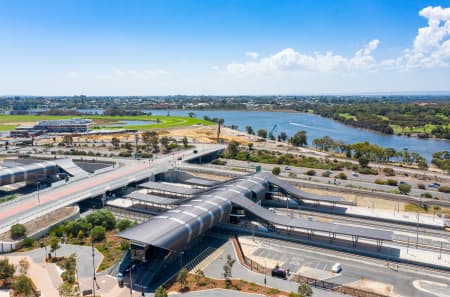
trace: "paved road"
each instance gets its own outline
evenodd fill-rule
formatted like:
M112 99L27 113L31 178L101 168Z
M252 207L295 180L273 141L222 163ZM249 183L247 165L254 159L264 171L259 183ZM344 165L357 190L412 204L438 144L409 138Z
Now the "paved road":
M228 253L236 262L232 269L232 277L243 279L250 282L254 282L261 285L264 285L264 275L250 271L244 267L240 265L236 258L234 250L231 242L227 242L221 247L224 249L224 253L207 267L204 271L205 275L214 278L223 279L223 267L225 264ZM267 275L266 278L267 282L267 286L290 292L296 292L299 284L293 281L284 280ZM314 294L315 297L335 297L348 296L339 293L313 288Z
M165 171L174 166L177 158L183 156L184 159L199 155L208 153L223 147L218 145L204 145L204 151L200 151L195 155L192 150L178 152L173 154L161 156L153 161L144 160L127 160L123 166L113 171L72 182L65 186L44 192L40 196L40 203L34 195L18 201L11 203L2 207L0 211L0 231L8 230L11 225L18 222L24 222L43 215L61 207L72 204L90 197L94 197L102 194L107 191L122 187L138 179L143 179Z
M443 277L424 271L411 272L409 271L399 271L374 263L370 263L365 259L343 257L330 251L325 253L303 245L281 241L270 240L259 238L255 238L259 248L253 253L282 263L294 271L303 266L309 267L326 272L336 262L341 263L343 269L341 274L336 277L326 279L335 283L344 284L357 281L364 277L365 279L394 285L394 292L402 296L415 297L432 297L433 295L425 293L414 288L412 284L413 280L427 280L446 284L450 284L450 276Z

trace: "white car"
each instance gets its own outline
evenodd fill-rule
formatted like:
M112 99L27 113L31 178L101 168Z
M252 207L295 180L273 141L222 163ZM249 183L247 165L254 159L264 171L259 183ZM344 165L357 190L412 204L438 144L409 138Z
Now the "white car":
M334 273L340 273L342 271L342 267L340 263L336 263L332 266L331 271Z

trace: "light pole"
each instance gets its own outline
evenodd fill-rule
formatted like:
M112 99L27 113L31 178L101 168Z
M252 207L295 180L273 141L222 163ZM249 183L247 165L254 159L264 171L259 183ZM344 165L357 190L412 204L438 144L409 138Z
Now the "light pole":
M266 288L267 281L266 274L267 264L267 260L265 259L264 274L264 285Z
M37 197L38 203L40 206L40 198L39 194L40 188L40 182L38 181L36 185L37 189Z
M93 281L92 285L93 289L93 297L95 297L95 289L96 279L95 258L94 241L91 241L92 249L92 257L93 273Z

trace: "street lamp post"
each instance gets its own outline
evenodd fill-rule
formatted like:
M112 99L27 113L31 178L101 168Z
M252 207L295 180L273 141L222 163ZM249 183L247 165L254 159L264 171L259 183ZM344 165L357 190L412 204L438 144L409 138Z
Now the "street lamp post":
M39 196L40 192L39 194L40 188L40 182L38 181L36 185L37 189L37 198L39 206L40 204L40 194Z
M95 291L96 277L95 260L94 256L95 258L94 242L92 241L91 240L92 250L92 257L93 273L93 281L92 285L93 289L93 297L95 297Z

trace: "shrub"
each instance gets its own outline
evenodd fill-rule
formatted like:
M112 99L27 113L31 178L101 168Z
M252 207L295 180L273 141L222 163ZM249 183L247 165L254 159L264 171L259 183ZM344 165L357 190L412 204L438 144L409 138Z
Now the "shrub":
M315 176L316 175L316 171L311 169L309 171L308 169L305 173L305 175L311 176Z
M359 166L358 171L360 174L373 175L377 175L378 173L379 172L375 169L374 169L367 167L360 167Z
M386 176L395 176L395 173L393 169L391 168L383 168L383 171Z
M339 173L336 177L343 180L347 180L347 178L346 174L341 172L342 173Z
M26 233L26 228L24 225L20 224L16 224L12 225L10 230L11 234L11 236L13 239L17 239L23 237Z
M399 189L400 193L404 194L408 194L411 190L411 185L407 184L399 184L398 187L398 191Z
M23 274L17 278L13 284L14 291L22 296L29 296L32 294L33 290L33 284L30 278Z
M424 190L426 187L424 184L420 183L417 185L418 188Z
M226 165L227 162L219 159L215 159L217 160L213 160L211 163L211 164L218 165Z
M14 275L15 271L15 266L12 264L10 264L8 259L0 259L0 279L5 280L10 278Z
M322 172L321 176L322 174L322 177L329 177L330 176L330 172L329 171L326 171Z
M280 167L276 166L274 168L273 166L272 173L274 175L279 175L281 171Z
M23 246L26 247L32 247L34 243L34 239L30 238L29 239L28 237L24 239L23 242Z
M134 223L131 221L127 219L124 219L117 221L116 226L119 231L122 231L132 226L133 226Z
M388 185L391 186L397 186L398 184L397 180L392 179L388 179L387 182Z
M293 172L289 172L288 176L292 178L296 178L297 176L298 175Z
M450 186L440 186L438 190L440 192L446 193L450 193Z
M431 193L425 192L426 193L422 193L420 196L424 198L430 198L431 200L432 196Z
M381 179L376 179L375 182L375 184L384 185L386 184L386 181Z

